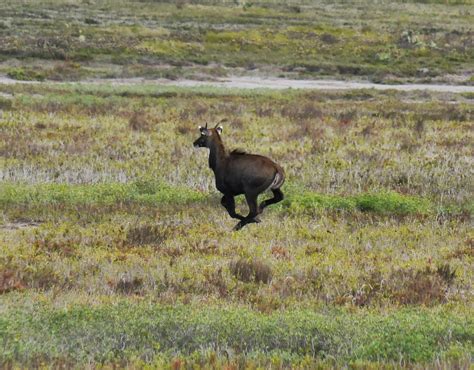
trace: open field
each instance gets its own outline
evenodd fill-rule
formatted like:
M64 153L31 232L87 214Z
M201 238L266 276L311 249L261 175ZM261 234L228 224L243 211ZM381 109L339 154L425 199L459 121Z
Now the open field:
M213 367L243 368L328 367L349 364L354 367L407 366L469 367L472 363L474 335L473 309L474 235L472 231L473 199L473 94L357 90L340 92L286 91L161 87L154 85L97 85L18 84L0 86L0 365L98 366ZM200 124L217 122L225 118L223 138L229 148L240 147L272 157L286 168L285 201L264 211L262 222L232 233L234 224L220 204L207 163L207 151L192 148ZM244 201L237 204L245 212Z
M473 86L474 37L472 0L363 1L247 1L3 0L0 7L0 368L162 368L166 369L353 368L472 368L474 361L474 99ZM191 145L199 135L198 125L224 123L223 139L229 149L239 148L271 157L285 168L284 201L265 209L260 222L233 233L235 222L221 206L206 152ZM241 89L231 81L276 81L280 84L334 80L347 83L375 82L380 89L323 90ZM396 91L379 82L405 88L401 83L431 83L432 91ZM214 83L228 79L228 86L172 86L170 81ZM236 209L246 215L246 203L239 197Z
M474 34L472 23L473 0L378 1L374 2L346 1L307 1L281 2L273 0L247 1L213 1L181 0L174 2L107 0L95 1L41 0L29 1L3 0L0 7L0 73L19 80L79 80L89 78L122 78L127 77L211 79L228 75L263 75L299 78L323 78L329 76L344 79L369 79L376 82L431 81L473 84Z

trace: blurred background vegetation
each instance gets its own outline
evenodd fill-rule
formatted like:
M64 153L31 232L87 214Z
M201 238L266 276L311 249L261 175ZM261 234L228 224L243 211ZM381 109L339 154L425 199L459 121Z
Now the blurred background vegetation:
M371 2L349 1L227 1L64 1L6 1L0 5L0 71L18 80L77 80L97 77L114 78L126 77L211 79L222 76L248 73L299 78L318 78L330 76L341 78L363 78L378 82L423 81L442 81L472 84L473 39L471 1L383 1Z

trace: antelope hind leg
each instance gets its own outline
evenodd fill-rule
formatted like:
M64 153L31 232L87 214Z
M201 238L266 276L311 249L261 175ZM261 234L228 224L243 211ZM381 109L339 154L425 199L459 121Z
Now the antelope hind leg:
M278 203L284 199L284 195L282 191L279 189L272 189L273 197L264 201L260 204L260 212L264 211L263 210L263 209L272 204Z

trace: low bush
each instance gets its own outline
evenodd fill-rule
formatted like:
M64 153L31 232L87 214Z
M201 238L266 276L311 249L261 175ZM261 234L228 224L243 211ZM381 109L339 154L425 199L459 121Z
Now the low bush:
M14 68L16 69L12 69L7 72L7 76L11 78L16 80L27 81L41 81L45 80L46 77L44 73L36 71L31 69L19 68Z
M229 268L232 274L238 279L244 282L269 283L272 278L272 271L270 266L264 262L257 259L250 259L241 258L241 259L230 262Z

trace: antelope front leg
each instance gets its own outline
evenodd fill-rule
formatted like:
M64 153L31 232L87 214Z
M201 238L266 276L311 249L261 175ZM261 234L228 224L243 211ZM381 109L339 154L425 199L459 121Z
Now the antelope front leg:
M256 195L245 194L245 197L249 207L249 214L237 224L234 228L234 230L239 230L246 225L250 223L259 223L261 222L259 218L257 216L259 212L258 211L258 206L257 202L258 194Z
M231 217L237 219L242 220L240 221L244 220L244 217L236 213L235 208L235 201L233 196L229 195L224 195L221 200L221 204L225 207Z

